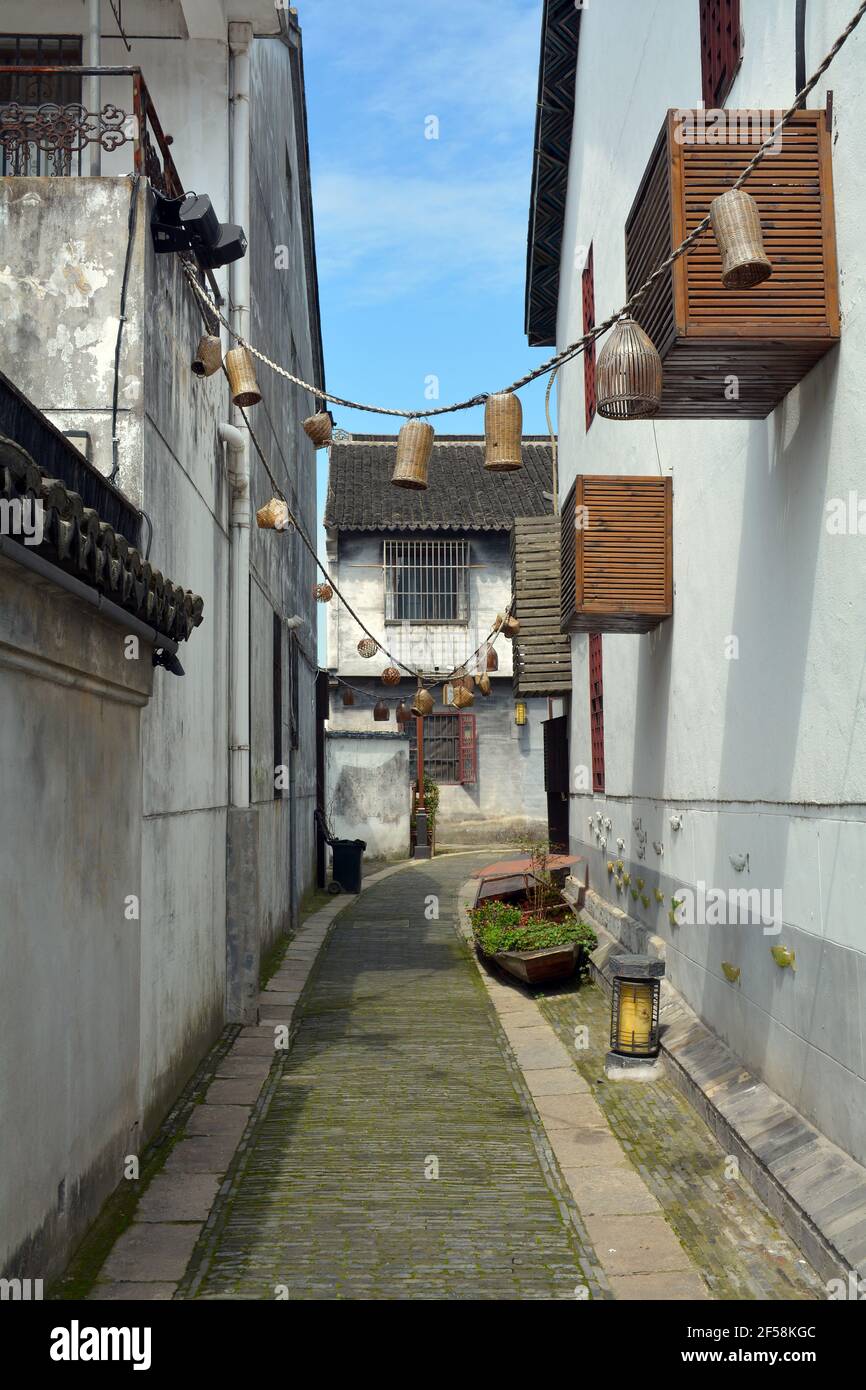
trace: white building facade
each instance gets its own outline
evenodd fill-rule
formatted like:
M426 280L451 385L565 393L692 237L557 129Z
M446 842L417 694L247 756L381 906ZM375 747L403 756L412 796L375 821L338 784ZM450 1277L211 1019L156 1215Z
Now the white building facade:
M856 30L806 104L829 111L842 338L764 418L704 417L618 422L591 416L582 357L566 365L559 376L560 497L565 498L577 475L669 476L673 491L673 615L647 634L606 632L595 650L603 665L603 708L590 693L590 635L574 634L570 712L571 848L589 859L591 885L665 939L668 976L698 1014L767 1083L862 1164L866 1159L866 934L861 904L866 860L866 704L864 700L866 513L863 448L866 419L860 372L866 349L862 95L866 30ZM585 332L586 259L591 255L596 323L627 301L623 231L667 110L700 107L708 78L698 2L621 0L578 8L550 0L545 7L541 83L545 93L531 226L527 326L531 342L563 348ZM738 27L719 106L780 112L792 102L798 70L810 75L857 8L848 0L809 5L799 41L789 0L745 0L720 7ZM614 887L619 859L630 878L626 893ZM766 909L736 914L739 902L758 905L757 890ZM729 383L720 363L716 380L720 402ZM591 749L602 733L601 764ZM544 174L546 207L537 191Z

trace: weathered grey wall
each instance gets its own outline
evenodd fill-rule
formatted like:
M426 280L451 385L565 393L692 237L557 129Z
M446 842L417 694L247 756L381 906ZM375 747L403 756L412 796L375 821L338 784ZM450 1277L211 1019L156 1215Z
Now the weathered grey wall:
M395 731L332 731L326 735L326 761L328 794L327 811L330 828L336 837L350 839L364 839L367 844L365 858L396 858L409 856L410 833L409 742L408 735Z
M138 661L124 659L124 632L51 584L36 581L12 561L0 563L0 756L5 794L0 799L3 954L0 1001L4 1043L0 1073L0 1270L50 1280L121 1177L123 1156L139 1150L139 978L142 925L127 899L142 893L140 722L154 676L147 645Z

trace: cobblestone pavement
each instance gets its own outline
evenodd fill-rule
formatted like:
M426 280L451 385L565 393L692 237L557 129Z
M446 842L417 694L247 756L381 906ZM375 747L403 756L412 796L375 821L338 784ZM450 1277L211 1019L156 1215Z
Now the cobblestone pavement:
M536 996L542 1011L570 1051L621 1145L657 1199L683 1246L701 1272L714 1298L782 1300L823 1298L823 1285L744 1180L734 1180L725 1176L726 1157L712 1133L667 1078L641 1083L604 1080L603 1064L609 1036L609 1003L599 987L585 985L578 990L572 982L553 993ZM575 1048L575 1028L586 1026L590 1045L584 1050Z
M487 855L453 857L409 869L371 887L339 917L301 1011L301 1025L290 1052L276 1061L260 1101L258 1117L227 1176L176 1296L213 1298L570 1299L586 1288L592 1297L610 1297L609 1287L558 1168L480 979L454 929L457 889ZM425 902L434 893L440 901L439 920L426 920Z

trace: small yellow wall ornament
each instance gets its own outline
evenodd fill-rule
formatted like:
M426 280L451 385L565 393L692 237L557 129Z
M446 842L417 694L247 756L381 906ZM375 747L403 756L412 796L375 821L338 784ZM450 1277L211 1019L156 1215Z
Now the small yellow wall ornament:
M777 945L770 948L770 952L775 962L779 967L784 969L789 967L796 972L796 962L795 951L785 946Z

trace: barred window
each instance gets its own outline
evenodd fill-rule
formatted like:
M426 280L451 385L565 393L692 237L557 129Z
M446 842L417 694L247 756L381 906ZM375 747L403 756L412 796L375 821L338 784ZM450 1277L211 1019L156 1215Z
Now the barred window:
M425 774L438 784L474 785L477 779L477 733L474 715L449 711L428 715L423 719L424 761ZM410 768L413 779L417 766L417 729L415 720L410 720L409 727L411 745Z
M423 624L440 623L467 623L469 616L468 585L469 545L466 540L400 540L384 541L385 620Z
M26 113L47 104L77 107L82 101L82 83L79 74L52 74L22 71L17 73L0 74L0 107L21 107ZM13 124L8 119L5 137L0 149L0 175L67 175L81 172L81 151L59 147L47 154L22 130L18 139ZM61 67L82 65L82 41L80 36L64 36L0 34L0 65L20 68Z

